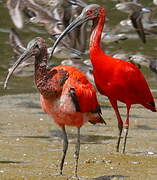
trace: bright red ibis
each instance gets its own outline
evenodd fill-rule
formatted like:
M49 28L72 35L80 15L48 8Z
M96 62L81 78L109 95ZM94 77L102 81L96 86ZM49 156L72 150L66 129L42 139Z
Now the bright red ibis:
M118 120L119 136L116 148L117 152L119 151L119 147L123 128L123 122L120 114L118 108L117 101L119 101L126 104L127 112L125 124L125 134L124 139L123 154L125 151L125 149L128 132L129 126L129 112L132 104L140 104L151 111L156 112L155 103L152 95L148 85L142 73L136 66L131 63L124 60L114 58L105 54L101 48L100 44L102 31L104 26L106 13L104 8L96 4L92 4L85 7L82 12L63 32L58 38L55 44L54 43L54 48L65 35L76 27L89 20L93 20L93 25L92 34L91 34L89 47L90 51L90 57L93 67L93 72L95 83L99 92L103 95L107 96L111 104L115 111Z
M63 65L58 66L54 67L49 71L47 68L47 61L48 57L46 43L42 38L38 37L30 41L25 51L15 63L12 67L6 79L4 87L6 88L7 82L14 71L18 66L22 62L26 60L31 56L35 56L35 83L40 93L40 98L41 106L45 112L49 114L57 125L62 129L63 135L63 154L61 159L60 168L60 174L62 174L63 167L66 154L68 147L68 140L66 132L65 126L73 126L77 128L77 138L75 155L76 159L76 162L74 175L77 176L78 161L79 157L80 145L80 129L82 125L89 121L94 124L99 123L105 123L101 115L101 110L96 97L96 91L91 83L87 79L85 75L76 68L71 66Z

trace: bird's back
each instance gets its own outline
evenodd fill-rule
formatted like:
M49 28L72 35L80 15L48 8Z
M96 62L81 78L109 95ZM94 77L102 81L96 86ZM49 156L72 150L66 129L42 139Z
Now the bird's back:
M153 110L151 111L156 111L155 109L155 105L153 97L148 85L143 75L139 69L136 66L129 62L119 59L114 58L110 56L104 55L105 56L99 57L97 57L102 59L99 63L98 59L97 59L97 63L94 68L94 75L96 84L100 93L105 95L113 99L118 100L124 103L129 104L141 104L149 109ZM152 105L147 105L150 104Z
M86 76L76 68L71 66L61 65L55 67L51 69L51 71L55 70L60 71L65 71L68 75L68 77L64 83L61 88L62 88L60 95L56 96L56 98L52 97L50 98L46 98L42 96L41 97L41 103L44 110L53 117L56 123L60 125L81 126L87 121L91 121L93 123L102 123L104 122L100 114L100 107L98 103L95 90L91 83L87 80ZM56 72L57 81L60 81L60 77Z

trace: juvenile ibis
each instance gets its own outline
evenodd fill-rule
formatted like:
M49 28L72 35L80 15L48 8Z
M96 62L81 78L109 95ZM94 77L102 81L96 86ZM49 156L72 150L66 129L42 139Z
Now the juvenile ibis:
M40 100L42 109L51 116L54 121L61 129L63 133L63 154L61 159L60 168L60 172L61 176L67 151L68 147L68 139L66 131L65 126L72 126L77 128L77 138L75 155L76 159L76 163L75 168L74 175L77 176L78 162L79 158L80 144L80 128L88 121L94 124L99 123L105 123L101 115L101 110L96 97L96 91L92 84L87 80L86 76L75 67L66 65L61 65L54 67L50 70L47 70L47 65L48 55L45 40L40 37L37 37L28 43L28 45L25 51L15 63L10 70L6 79L4 86L6 89L7 85L7 82L12 74L18 66L32 56L36 57L35 58L35 83L39 91L40 95Z

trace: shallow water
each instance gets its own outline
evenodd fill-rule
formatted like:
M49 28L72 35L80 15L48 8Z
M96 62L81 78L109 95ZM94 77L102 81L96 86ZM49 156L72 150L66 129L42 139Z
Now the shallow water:
M7 90L2 89L3 81L7 72L8 66L13 55L10 47L8 43L8 31L13 26L10 20L7 9L4 8L4 3L0 2L0 17L5 15L5 19L1 19L0 32L0 44L1 50L0 57L1 61L0 70L0 145L0 179L8 180L12 179L23 180L55 179L57 180L66 179L73 175L74 161L73 155L75 146L76 128L67 128L70 143L64 170L64 176L54 176L58 171L58 164L61 156L62 148L61 137L61 132L58 126L54 124L52 120L41 110L39 103L39 96L33 82L33 77L14 77L10 82ZM117 136L117 124L115 115L107 100L104 96L101 101L103 112L103 116L107 124L107 126L86 124L81 130L81 149L78 173L82 179L105 180L129 179L138 180L157 180L157 128L156 124L157 114L149 111L140 106L133 106L131 113L131 120L127 146L125 155L115 152L115 147ZM138 51L143 52L147 55L155 55L156 39L148 38L147 44L143 45L140 40L129 40L116 44L107 45L107 49L110 53L121 47L127 52L137 53ZM121 19L126 18L125 14L111 10L115 3L107 0L105 1L102 0L98 2L107 7L108 15L113 25ZM142 70L146 78L149 82L152 91L155 98L157 98L157 76L147 68L143 68ZM32 25L27 24L25 30L19 31L25 42L38 35L29 31ZM120 103L120 110L124 119L125 117L125 107ZM89 0L88 2L97 2Z

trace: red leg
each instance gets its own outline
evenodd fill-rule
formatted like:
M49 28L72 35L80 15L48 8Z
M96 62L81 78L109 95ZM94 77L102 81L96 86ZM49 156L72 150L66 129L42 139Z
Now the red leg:
M129 114L131 106L132 105L127 105L127 115L125 123L125 131L124 142L123 149L123 153L125 153L126 144L127 138L129 127Z
M122 132L123 128L123 122L118 109L117 102L116 100L110 99L109 99L111 104L115 111L117 117L118 123L119 133L116 149L116 151L119 152L119 148L121 137Z

